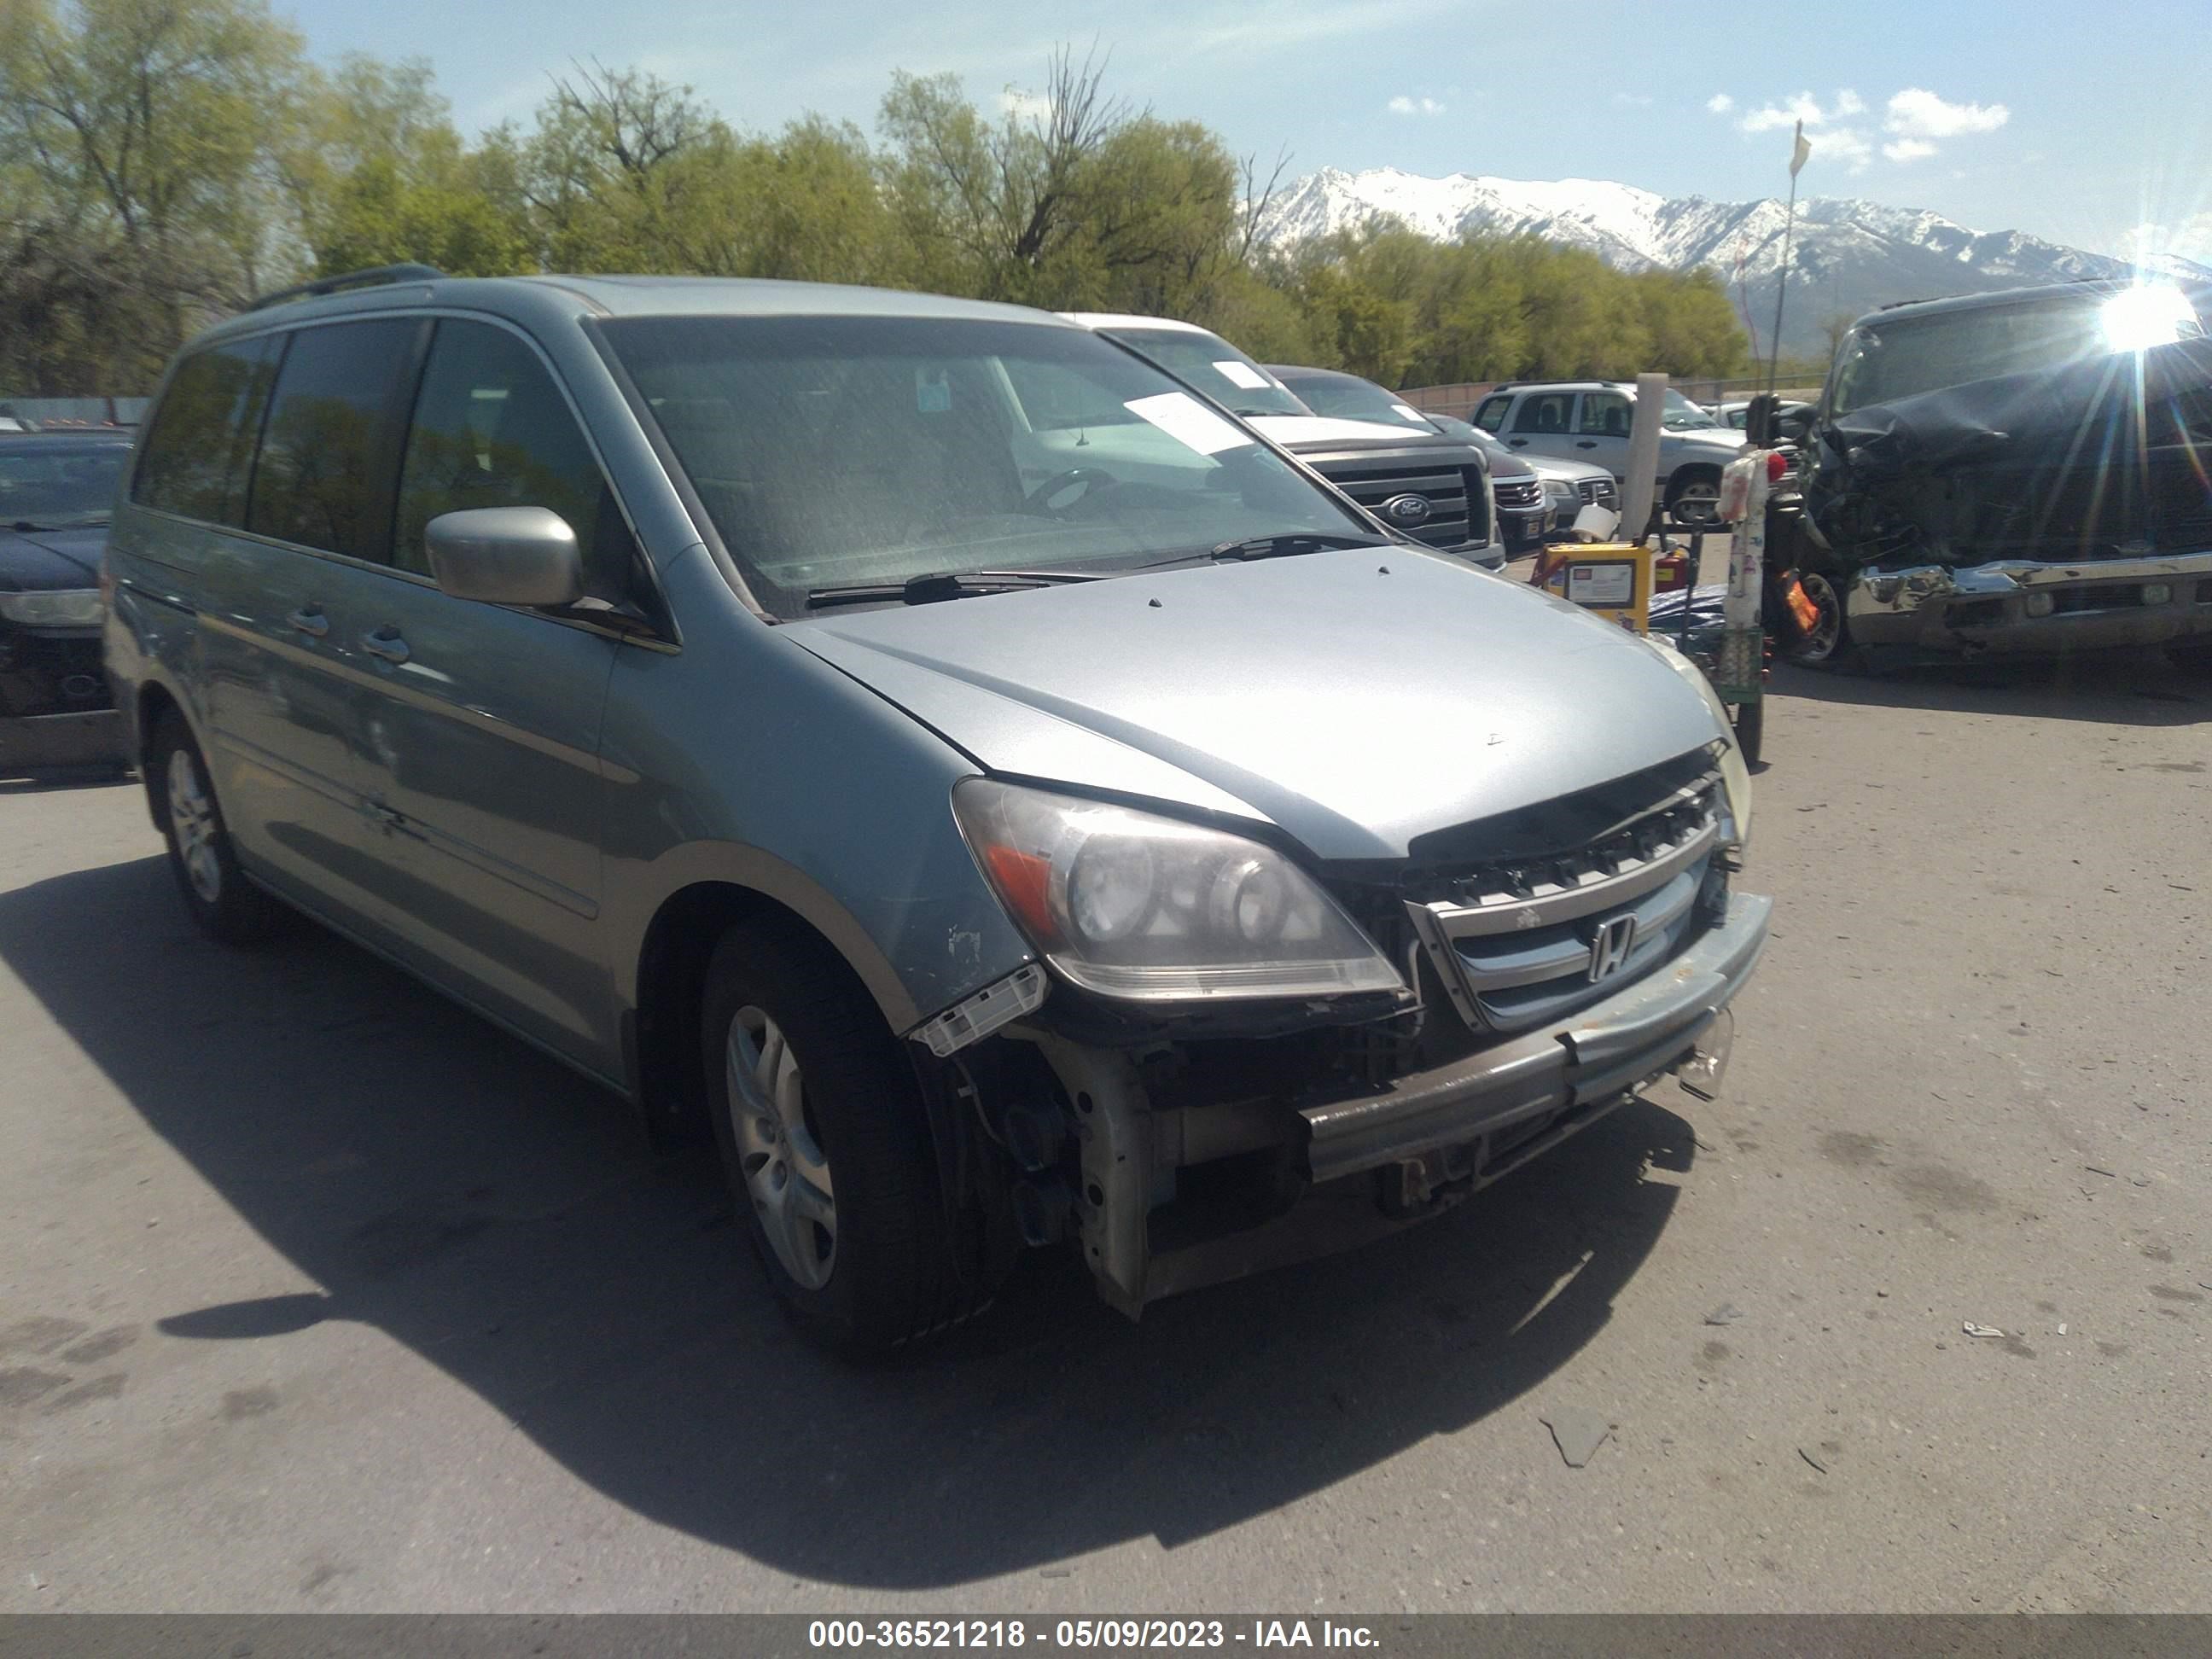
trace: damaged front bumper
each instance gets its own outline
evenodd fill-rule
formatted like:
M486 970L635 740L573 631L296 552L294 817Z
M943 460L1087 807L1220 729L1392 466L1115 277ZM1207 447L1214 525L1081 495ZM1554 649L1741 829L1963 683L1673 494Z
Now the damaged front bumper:
M1946 655L2045 655L2079 650L2148 645L2212 633L2212 550L2179 555L2055 562L2008 559L1966 568L1936 564L1862 570L1852 580L1845 603L1852 636L1863 647L1911 647Z
M1612 997L1463 1058L1359 1093L1153 1110L1133 1057L1035 1029L1012 1028L1009 1034L1038 1046L1073 1103L1081 1186L1068 1206L1074 1239L1108 1302L1132 1316L1161 1297L1337 1250L1415 1224L1542 1153L1671 1072L1693 1093L1711 1098L1732 1026L1729 1005L1752 974L1766 942L1771 899L1737 894L1722 919L1676 957ZM1155 1210L1178 1172L1246 1152L1285 1157L1306 1195L1261 1224L1190 1241L1155 1234Z

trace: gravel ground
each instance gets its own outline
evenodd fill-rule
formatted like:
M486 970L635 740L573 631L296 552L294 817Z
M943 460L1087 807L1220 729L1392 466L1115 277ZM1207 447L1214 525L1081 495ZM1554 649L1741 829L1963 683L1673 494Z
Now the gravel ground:
M1133 1327L1098 1305L1078 1274L1040 1261L985 1323L896 1368L857 1372L817 1358L769 1310L708 1167L645 1157L613 1102L339 942L310 933L260 954L228 954L188 932L134 787L0 793L0 1610L1796 1610L2212 1609L2212 1144L2203 1119L2212 1070L2212 679L2151 656L2073 666L1870 681L1786 677L1774 688L1748 887L1778 896L1775 942L1743 1002L1726 1097L1638 1103L1437 1224L1351 1256L1159 1304ZM1566 1466L1546 1424L1591 1415L1612 1431L1580 1469Z

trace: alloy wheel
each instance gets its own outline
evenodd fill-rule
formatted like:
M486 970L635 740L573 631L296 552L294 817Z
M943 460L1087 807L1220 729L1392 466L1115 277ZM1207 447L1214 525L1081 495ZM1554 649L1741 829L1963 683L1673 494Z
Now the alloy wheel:
M216 845L217 828L213 804L191 754L179 747L170 752L167 776L167 812L177 854L193 892L205 905L215 906L222 898L222 874Z
M741 1007L732 1019L726 1046L727 1102L745 1185L765 1236L785 1271L803 1288L817 1291L829 1283L836 1261L836 1224L833 1181L808 1105L799 1064L778 1023L759 1006Z

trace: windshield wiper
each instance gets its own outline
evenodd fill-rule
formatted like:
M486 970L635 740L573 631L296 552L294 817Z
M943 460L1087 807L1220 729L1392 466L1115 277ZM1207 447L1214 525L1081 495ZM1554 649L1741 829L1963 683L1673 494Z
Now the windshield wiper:
M1149 569L1206 559L1218 562L1245 561L1359 548L1378 548L1400 544L1390 541L1334 533L1290 532L1226 541L1203 550L1193 550L1137 568Z
M1042 586L1103 580L1102 573L1039 570L978 571L929 573L896 582L854 584L811 590L805 599L809 609L848 605L895 601L915 605Z

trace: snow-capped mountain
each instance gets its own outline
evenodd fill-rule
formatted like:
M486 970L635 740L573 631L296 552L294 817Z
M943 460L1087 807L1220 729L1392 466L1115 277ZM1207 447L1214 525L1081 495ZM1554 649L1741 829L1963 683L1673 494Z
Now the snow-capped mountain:
M1523 181L1461 174L1432 179L1387 168L1354 173L1328 168L1298 179L1270 202L1261 228L1264 239L1280 246L1358 226L1376 216L1395 217L1425 235L1448 240L1467 231L1533 234L1588 249L1622 269L1711 267L1736 294L1739 282L1763 332L1769 326L1782 251L1786 204L1778 199L1722 204L1698 197L1670 198L1620 184L1593 180ZM1893 208L1862 199L1816 198L1800 200L1790 253L1790 292L1783 344L1789 352L1824 348L1823 319L1840 313L1856 316L1891 301L2128 272L2128 263L2014 231L1977 233L1930 211ZM2168 259L2169 274L2212 281L2212 269Z

